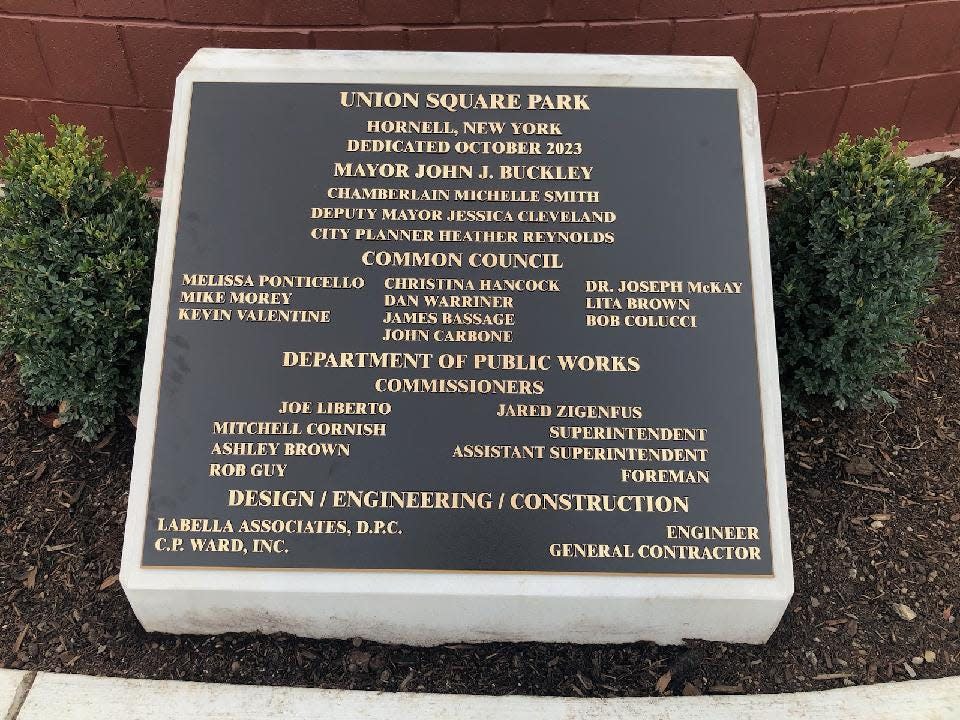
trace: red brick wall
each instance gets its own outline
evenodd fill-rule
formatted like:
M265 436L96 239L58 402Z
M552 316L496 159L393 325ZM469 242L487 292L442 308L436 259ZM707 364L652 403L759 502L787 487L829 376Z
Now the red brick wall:
M139 169L148 164L162 171L175 75L199 47L329 48L583 52L734 55L748 71L758 88L765 157L771 161L788 159L803 151L818 153L842 132L866 133L878 126L897 124L908 141L960 133L960 0L655 0L0 0L0 130L42 128L51 112L105 137L111 160Z

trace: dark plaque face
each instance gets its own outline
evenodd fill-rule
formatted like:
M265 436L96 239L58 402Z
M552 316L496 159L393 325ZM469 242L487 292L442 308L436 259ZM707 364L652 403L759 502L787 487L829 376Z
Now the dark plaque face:
M770 575L772 571L753 297L736 90L591 87L474 87L308 84L198 83L193 88L159 395L142 565L246 568Z

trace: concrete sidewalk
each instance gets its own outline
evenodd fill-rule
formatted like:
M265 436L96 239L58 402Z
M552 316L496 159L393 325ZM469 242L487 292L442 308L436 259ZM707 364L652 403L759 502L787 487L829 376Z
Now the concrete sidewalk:
M663 720L814 720L960 720L960 677L884 684L798 694L653 698L595 699L469 696L410 693L386 693L123 679L0 670L0 719L5 720L179 720L191 719L242 720L427 720L431 718L474 720L517 718L524 720L624 719Z

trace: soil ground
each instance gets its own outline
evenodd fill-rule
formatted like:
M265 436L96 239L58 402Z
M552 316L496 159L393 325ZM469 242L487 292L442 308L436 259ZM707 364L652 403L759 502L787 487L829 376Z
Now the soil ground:
M72 430L48 427L49 418L24 404L11 357L0 359L0 667L132 677L395 691L586 696L782 692L960 674L960 416L960 239L955 232L945 243L935 305L919 320L924 340L909 353L911 370L887 382L886 389L901 401L899 407L843 412L827 409L803 420L785 418L786 458L797 592L775 634L764 647L700 642L662 648L648 643L607 646L525 643L503 643L419 648L354 641L315 641L280 635L170 636L143 632L115 579L119 568L134 432L125 422L95 445L72 438ZM938 162L948 184L935 203L939 212L960 227L960 160Z

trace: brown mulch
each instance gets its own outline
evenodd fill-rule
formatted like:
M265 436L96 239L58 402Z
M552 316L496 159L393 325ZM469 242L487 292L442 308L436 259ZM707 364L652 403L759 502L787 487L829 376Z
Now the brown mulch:
M499 643L419 648L354 641L315 641L280 635L170 636L143 632L115 579L119 568L134 431L125 423L95 445L74 439L71 431L46 427L42 414L24 404L10 356L0 361L0 667L115 676L398 691L588 696L784 692L960 674L960 418L960 238L955 232L944 248L936 302L920 322L924 340L910 352L911 370L885 385L901 405L849 412L827 410L801 421L786 419L787 467L797 592L772 640L761 647L695 641L680 647L659 647L646 643L608 646L526 643ZM960 228L960 160L938 162L949 183L936 202L937 210Z

